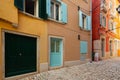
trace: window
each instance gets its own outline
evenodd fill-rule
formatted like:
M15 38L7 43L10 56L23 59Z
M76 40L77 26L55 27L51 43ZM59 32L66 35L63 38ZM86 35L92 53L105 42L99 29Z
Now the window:
M46 8L46 0L14 0L14 5L20 10L24 12L32 15L38 17L45 19L47 19Z
M102 21L104 28L106 25L106 19L103 15L103 19L102 17L103 20Z
M101 26L106 27L106 17L102 15L104 14L100 13L100 22Z
M51 2L51 18L54 19L54 4L55 3Z
M47 8L46 13L47 11L48 18L58 21L58 22L67 23L67 3L66 5L63 1L59 0L46 0L46 10Z
M110 0L109 7L111 10L113 6L113 5L111 1Z
M60 0L14 0L14 4L18 9L22 11L38 17L45 19L51 18L58 21L63 23L67 23L67 4L66 4Z
M82 29L87 30L91 30L91 16L89 16L85 14L80 10L79 11L79 27Z
M85 29L86 29L87 24L86 20L87 22L87 16L83 14L82 15L82 20L83 18L82 22L83 26L82 24L84 30Z
M113 22L109 20L109 30L113 30Z
M38 0L15 0L15 2L14 3L17 8L18 6L18 9L26 13L28 13L35 16L38 16L38 11L37 13L38 9Z
M35 4L35 0L25 0L24 8L25 7L24 9L26 10L24 11L30 14L35 15L35 7L36 9Z
M56 20L59 21L60 19L60 3L59 3L55 1L51 1L51 18Z

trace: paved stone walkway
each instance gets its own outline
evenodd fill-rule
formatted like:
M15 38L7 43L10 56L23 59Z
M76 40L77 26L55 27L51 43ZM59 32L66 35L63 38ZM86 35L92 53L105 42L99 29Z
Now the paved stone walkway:
M45 72L38 74L28 77L19 80L120 80L120 58L113 58L115 59L111 59L97 62L88 63L75 66L62 68L57 70L53 70L46 72Z

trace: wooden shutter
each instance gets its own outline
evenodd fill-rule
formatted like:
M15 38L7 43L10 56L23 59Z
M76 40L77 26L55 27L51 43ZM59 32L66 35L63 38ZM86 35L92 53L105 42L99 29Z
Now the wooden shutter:
M19 10L23 11L24 9L24 5L23 7L24 3L24 0L14 0L14 4Z
M51 17L51 0L46 0L46 10L48 17Z
M46 0L39 0L39 16L40 18L47 19L48 15L47 17L46 10Z
M88 20L87 25L87 29L90 30L91 30L91 16L87 16L87 22Z
M61 20L63 23L67 23L67 4L66 4L63 2L61 2Z
M82 15L82 11L79 10L79 27L83 28L81 27L83 27L82 21L83 23Z
M87 53L87 51L88 47L87 49L88 46L86 41L81 41L80 44L80 53L85 54Z

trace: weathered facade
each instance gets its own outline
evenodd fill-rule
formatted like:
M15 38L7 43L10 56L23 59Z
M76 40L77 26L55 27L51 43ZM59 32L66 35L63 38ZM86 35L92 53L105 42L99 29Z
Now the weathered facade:
M92 3L92 17L93 15L92 20L92 31L93 33L92 38L93 50L94 52L98 52L99 53L101 58L104 59L117 56L118 54L118 48L119 40L120 38L118 33L116 32L120 29L117 29L117 22L114 21L116 14L117 10L116 12L116 1L114 0L93 0Z
M88 2L83 1L85 0L77 1L72 1L66 0L62 0L66 5L66 13L67 13L65 17L66 17L65 22L66 23L61 22L61 19L57 20L54 18L49 18L48 22L47 20L48 28L48 37L49 39L53 38L57 39L61 39L63 43L62 42L63 47L62 54L63 55L62 58L63 59L62 62L63 64L60 66L68 66L81 63L82 61L83 63L85 58L86 59L90 59L91 53L90 45L91 47L90 38L90 30L89 28L91 27L90 23L86 22L88 21L88 16L90 16L90 0L88 0ZM83 27L82 20L82 13L84 13L86 17L85 23L85 27ZM50 58L51 52L49 51L49 59L48 64L51 65L53 64L51 63L49 62L51 61L52 61ZM83 49L82 47L83 51L83 53L81 52L80 48L81 50L80 43L84 42L83 43ZM49 43L49 50L50 50L51 50L50 41L48 41ZM91 19L90 17L89 20ZM83 58L83 61L80 60L82 60ZM59 15L61 15L60 13ZM85 46L84 45L85 42ZM84 7L85 6L87 7Z
M3 7L0 7L0 80L11 80L16 79L33 74L52 69L60 68L61 67L75 65L89 61L91 56L91 37L90 33L91 29L91 21L90 0L71 1L69 0L34 0L36 1L28 0L14 0L8 1L4 0L0 0L0 5Z
M4 80L8 78L8 79L15 80L15 78L18 78L22 76L15 76L24 73L32 72L32 73L36 72L34 73L40 72L40 63L48 62L47 61L47 51L48 53L47 44L47 24L40 18L35 17L35 16L25 13L21 11L18 11L18 8L14 6L14 0L6 1L8 0L0 0L0 5L2 6L0 9L0 80ZM36 63L35 65L33 64L33 65L30 63ZM31 55L33 56L35 57L31 57ZM31 64L32 66L29 65ZM22 67L24 68L19 68ZM30 68L31 66L31 70ZM26 68L26 72L25 70ZM23 76L25 76L24 74ZM22 71L24 72L21 72Z
M119 28L120 22L119 14L116 10L115 15L115 17L113 21L116 23L116 32L117 36L120 36L120 26ZM118 45L117 50L118 56L120 56L120 45L119 47L120 43L120 39L119 37L117 44L118 42L117 47ZM120 3L120 0L116 0L114 1L115 3L115 9L117 10L118 7Z

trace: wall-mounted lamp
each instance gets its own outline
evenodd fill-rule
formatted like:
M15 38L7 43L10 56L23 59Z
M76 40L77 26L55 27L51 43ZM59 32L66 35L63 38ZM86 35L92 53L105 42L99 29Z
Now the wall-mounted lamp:
M80 10L80 6L78 6L78 12Z
M78 35L78 40L80 40L80 35Z

